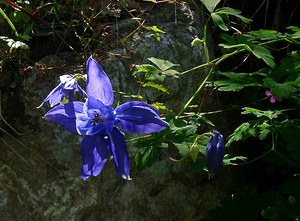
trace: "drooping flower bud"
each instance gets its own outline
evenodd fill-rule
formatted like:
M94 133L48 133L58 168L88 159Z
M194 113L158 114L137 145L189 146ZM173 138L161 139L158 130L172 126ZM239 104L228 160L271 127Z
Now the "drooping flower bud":
M214 131L214 135L210 137L210 139L206 149L206 162L208 170L209 170L210 176L212 176L217 173L217 172L220 168L222 165L224 154L224 140L223 135L219 134L221 133L217 131Z

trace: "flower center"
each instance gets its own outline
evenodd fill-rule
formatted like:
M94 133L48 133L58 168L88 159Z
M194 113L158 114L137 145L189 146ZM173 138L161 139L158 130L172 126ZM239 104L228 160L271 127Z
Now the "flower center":
M91 124L94 126L99 124L103 124L104 123L106 119L104 118L106 117L101 114L95 111L94 115L91 121Z

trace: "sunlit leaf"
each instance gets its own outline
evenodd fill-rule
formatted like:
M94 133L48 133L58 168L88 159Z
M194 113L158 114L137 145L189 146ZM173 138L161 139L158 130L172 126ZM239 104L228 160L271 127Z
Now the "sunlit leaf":
M148 58L148 60L155 64L161 71L165 71L173 67L179 66L179 64L175 64L167 60L159 59L160 58L150 57L152 58Z
M279 118L277 117L282 114L283 111L281 110L267 110L265 111L254 108L248 107L244 107L243 110L244 111L240 114L249 114L254 115L259 118L261 117L265 117L271 120L275 118Z
M227 153L224 157L223 161L223 165L234 165L238 162L235 161L242 161L242 162L247 160L247 157L241 156L231 156L228 154Z
M193 39L193 41L191 42L191 46L194 47L199 45L203 43L203 40L198 38L197 38Z
M158 111L167 112L172 112L172 110L171 110L167 107L166 107L164 103L155 102L155 103L150 104L158 110Z
M151 87L161 91L165 93L169 94L168 90L166 88L159 84L157 84L151 81L149 81L144 84L142 85L145 87Z
M165 33L166 32L156 26L149 26L151 27L147 26L144 26L144 28L153 32L155 36L157 41L160 41L161 40L161 36L160 35Z

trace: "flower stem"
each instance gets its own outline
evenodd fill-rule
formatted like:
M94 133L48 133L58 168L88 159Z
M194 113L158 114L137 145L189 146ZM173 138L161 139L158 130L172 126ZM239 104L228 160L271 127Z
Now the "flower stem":
M211 68L209 72L203 81L195 92L192 96L187 102L184 106L180 111L177 116L177 119L180 115L184 114L183 113L192 102L194 99L205 85L208 80L212 74L214 69L215 68Z

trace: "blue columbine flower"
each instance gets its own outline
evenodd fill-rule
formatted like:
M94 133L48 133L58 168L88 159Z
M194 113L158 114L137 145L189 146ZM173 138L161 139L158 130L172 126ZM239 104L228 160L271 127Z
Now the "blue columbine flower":
M82 159L82 165L81 176L84 180L91 176L97 176L101 171L108 159L112 154L117 173L124 179L130 179L130 163L126 145L124 135L117 126L121 125L122 129L128 132L132 132L141 134L157 132L162 130L170 125L160 118L159 114L155 108L143 102L135 101L128 102L121 105L114 109L111 106L114 100L111 82L97 61L90 57L87 62L87 84L86 89L88 97L85 103L79 102L74 102L59 105L51 109L44 117L61 125L67 130L72 132L76 132L81 135L85 135L82 140L80 148Z
M214 135L210 137L210 139L206 149L206 163L211 176L212 176L217 173L217 172L220 168L222 165L224 154L224 140L223 135L219 134L221 133L217 131L214 131Z
M59 85L52 90L47 97L46 97L38 108L40 108L45 102L49 101L51 107L55 106L56 105L62 101L67 94L69 102L73 102L74 98L74 90L78 92L83 96L87 96L86 92L81 88L73 77L69 75L63 75L61 76L60 77L60 81Z

